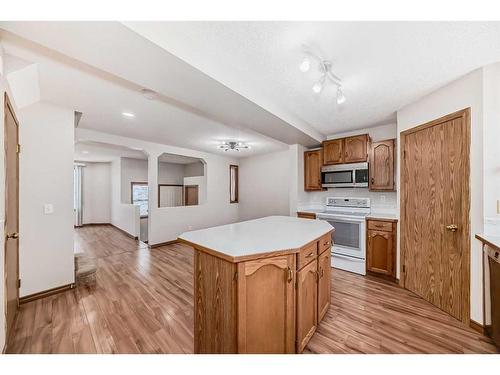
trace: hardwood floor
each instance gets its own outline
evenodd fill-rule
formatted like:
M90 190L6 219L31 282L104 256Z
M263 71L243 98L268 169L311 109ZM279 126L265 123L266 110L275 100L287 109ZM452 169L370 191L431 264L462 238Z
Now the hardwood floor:
M193 252L188 246L178 244L150 249L109 226L82 227L75 230L75 248L99 259L96 288L82 287L22 305L7 349L7 353L193 353L193 278L192 274ZM332 274L332 304L306 349L305 353L493 353L497 352L490 339L477 333L412 293L393 284L373 278L360 276L333 269Z

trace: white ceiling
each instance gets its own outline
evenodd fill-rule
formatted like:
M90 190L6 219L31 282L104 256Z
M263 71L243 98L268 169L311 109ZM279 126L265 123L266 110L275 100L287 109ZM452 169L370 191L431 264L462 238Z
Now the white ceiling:
M299 143L308 146L316 145L327 135L396 121L394 111L476 68L500 60L500 22L492 22L225 22L51 22L0 22L0 37L6 53L38 66L41 98L84 113L79 127L151 141L224 154L216 146L223 140L245 141L253 147L232 156L240 157L284 149L287 144ZM347 101L341 107L336 104L334 86L327 87L320 95L313 95L311 88L320 75L314 68L305 75L297 68L304 55L302 48L304 44L316 49L325 58L332 60L334 72L342 78ZM160 93L158 100L149 101L139 93L142 88L148 88ZM126 119L120 114L124 111L135 113L135 119ZM19 59L11 59L11 70L20 68Z
M144 120L141 125L144 139L212 152L222 152L214 147L223 140L239 140L252 144L252 148L235 156L242 157L286 148L286 144L300 143L313 146L323 139L323 135L312 128L300 130L176 57L118 22L0 22L0 27L4 29L0 36L9 54L14 47L26 49L71 69L94 76L95 80L103 80L128 89L133 96L144 102L144 98L137 93L144 87L160 93L158 102L171 108L155 116L155 123L162 122L163 129L151 125ZM99 115L98 111L76 109L84 113L80 126L110 132L116 132L116 124L88 119L91 114ZM105 102L99 105L115 110L118 100L108 91ZM184 121L176 122L179 112L183 112ZM95 88L91 92L99 94L101 89ZM39 61L38 56L31 56L32 61ZM42 99L47 98L42 88ZM48 75L47 80L54 78Z
M84 162L110 162L121 157L124 157L138 159L147 160L147 155L141 151L127 148L123 146L91 141L80 141L75 143L74 160Z
M200 70L294 125L308 124L326 135L395 121L395 111L447 83L479 67L500 60L500 22L125 22L127 26ZM314 95L311 88L321 74L313 68L306 75L297 69L304 55L302 48L304 44L320 52L321 56L332 61L334 73L342 78L347 101L341 106L337 106L334 86L329 87L319 95Z

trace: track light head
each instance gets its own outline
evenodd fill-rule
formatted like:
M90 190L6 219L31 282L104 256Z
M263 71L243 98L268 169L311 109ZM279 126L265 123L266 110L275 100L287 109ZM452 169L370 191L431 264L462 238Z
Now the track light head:
M309 58L305 57L302 61L299 67L301 72L305 73L309 71L310 69L310 62Z

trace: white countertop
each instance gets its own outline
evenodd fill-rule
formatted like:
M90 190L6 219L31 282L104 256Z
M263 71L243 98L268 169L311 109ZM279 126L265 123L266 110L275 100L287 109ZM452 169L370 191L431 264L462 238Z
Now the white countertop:
M399 216L398 212L394 209L386 209L378 208L380 209L374 208L376 209L372 209L370 214L365 217L368 219L382 219L395 220L399 220ZM297 210L297 212L313 213L316 214L325 212L325 208L320 208L314 207L312 208L302 208Z
M327 221L304 219L288 216L270 216L263 218L182 233L179 237L180 239L223 254L233 259L271 252L297 249L334 229Z
M492 247L494 247L499 250L500 250L500 236L494 235L484 234L480 233L482 234L476 234L476 238L487 244Z
M370 219L382 219L395 220L399 220L399 215L396 211L388 210L382 210L378 211L376 210L372 210L370 214L365 218Z

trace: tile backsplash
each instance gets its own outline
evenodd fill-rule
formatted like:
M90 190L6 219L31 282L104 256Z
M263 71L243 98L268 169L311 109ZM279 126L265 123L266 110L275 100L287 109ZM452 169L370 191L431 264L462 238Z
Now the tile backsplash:
M298 207L311 207L324 205L327 197L365 197L370 198L372 209L381 209L388 210L386 209L397 210L397 192L372 192L365 188L333 188L326 191L314 192L306 192L302 191L297 202Z

